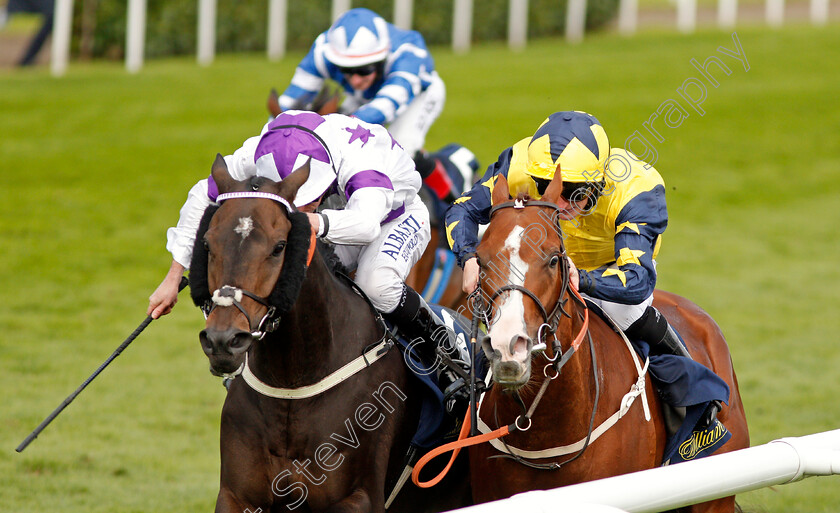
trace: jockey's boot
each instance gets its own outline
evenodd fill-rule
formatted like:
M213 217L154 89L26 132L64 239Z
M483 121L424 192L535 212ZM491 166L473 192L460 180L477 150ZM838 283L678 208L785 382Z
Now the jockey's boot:
M444 402L447 412L457 419L462 418L466 410L469 400L467 381L454 370L445 364L439 354L447 356L465 375L469 375L469 356L458 347L455 334L430 308L423 298L409 286L404 285L402 296L395 311L384 315L387 319L395 324L401 333L410 339L410 345L418 354L423 361L434 366L428 369L428 373L438 372L438 385L444 394Z
M718 413L722 408L722 403L718 400L711 401L699 420L696 429L703 430L715 423Z
M657 309L649 305L641 317L625 330L625 334L631 338L648 342L652 352L666 353L693 359L680 340L678 335L665 318Z
M418 150L413 157L416 169L425 183L434 193L438 198L448 204L450 204L457 199L458 195L453 182L440 160L433 158L423 150Z

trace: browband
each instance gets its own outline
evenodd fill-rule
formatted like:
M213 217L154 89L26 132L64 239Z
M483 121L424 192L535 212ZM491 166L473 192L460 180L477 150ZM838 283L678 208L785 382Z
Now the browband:
M260 198L269 199L277 202L284 206L289 214L296 212L296 209L285 199L275 194L257 191L242 191L238 192L233 192L220 194L216 199L217 204L227 199L246 198Z

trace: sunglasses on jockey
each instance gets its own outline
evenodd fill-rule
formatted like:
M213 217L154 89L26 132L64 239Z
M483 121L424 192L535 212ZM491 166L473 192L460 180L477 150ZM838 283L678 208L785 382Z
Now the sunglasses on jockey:
M561 195L564 199L570 203L582 202L586 198L590 198L590 206L594 205L603 190L604 184L595 182L563 182L563 187ZM543 196L551 180L534 177L530 177L535 181L539 194Z
M354 67L339 67L340 72L345 75L350 76L356 75L363 76L367 76L372 74L376 72L378 68L378 63L373 63L362 66Z

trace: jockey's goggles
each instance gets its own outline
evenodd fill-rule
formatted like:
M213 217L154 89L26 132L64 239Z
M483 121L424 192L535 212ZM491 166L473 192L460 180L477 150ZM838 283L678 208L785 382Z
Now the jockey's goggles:
M596 202L602 191L604 186L604 182L563 182L563 187L561 195L568 203L576 203L581 202L585 199L590 198L590 206ZM532 177L537 186L537 190L542 197L551 180L534 177Z
M362 66L354 67L340 67L339 69L342 74L349 76L357 75L362 76L367 76L372 74L377 71L377 63L373 63Z

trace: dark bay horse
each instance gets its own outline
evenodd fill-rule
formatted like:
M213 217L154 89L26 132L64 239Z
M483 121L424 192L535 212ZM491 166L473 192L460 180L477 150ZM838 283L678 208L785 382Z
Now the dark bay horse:
M485 432L516 422L520 428L493 443L473 446L469 452L474 500L480 502L495 500L528 490L553 488L660 466L667 438L659 396L628 342L594 313L589 314L583 301L570 286L563 239L555 223L562 180L553 179L540 202L521 196L512 203L506 179L500 175L492 194L494 211L477 253L482 267L481 294L492 307L487 313L489 332L482 345L492 365L494 384L481 403L478 422ZM730 401L717 416L733 435L718 453L745 448L750 444L746 420L729 351L721 332L711 317L690 301L671 293L656 290L654 304L686 339L691 356L725 380L730 389ZM734 496L690 507L690 511L733 512ZM548 344L543 354L531 350L541 342ZM520 415L530 408L530 420Z
M424 197L424 201L432 215L432 237L422 257L413 268L405 283L418 292L422 293L431 279L435 278L435 272L440 273L440 268L436 268L436 249L441 246L443 218L436 221L430 199ZM432 301L432 297L424 297L427 301L436 303L469 316L466 306L467 296L462 290L462 269L457 264L451 267L451 273L446 276L447 282L443 284L442 291L436 301ZM294 106L298 110L310 110L322 115L338 112L341 96L341 89L327 82L311 102ZM276 90L272 89L267 97L266 107L270 114L275 117L282 113L279 102L279 96ZM455 258L453 254L449 253L448 258ZM472 184L468 182L467 187Z
M418 383L409 376L400 351L393 347L369 302L333 273L318 251L306 216L291 206L297 191L309 175L308 163L278 183L259 177L240 182L231 178L220 155L213 166L212 175L219 189L219 208L206 212L197 238L191 271L193 300L204 308L208 320L199 338L215 374L242 373L232 381L222 410L221 427L221 476L216 511L233 513L290 511L342 513L385 512L386 490L403 471L403 460L418 422ZM391 508L395 511L437 511L465 505L469 499L469 484L465 471L444 495L428 493L407 485Z

